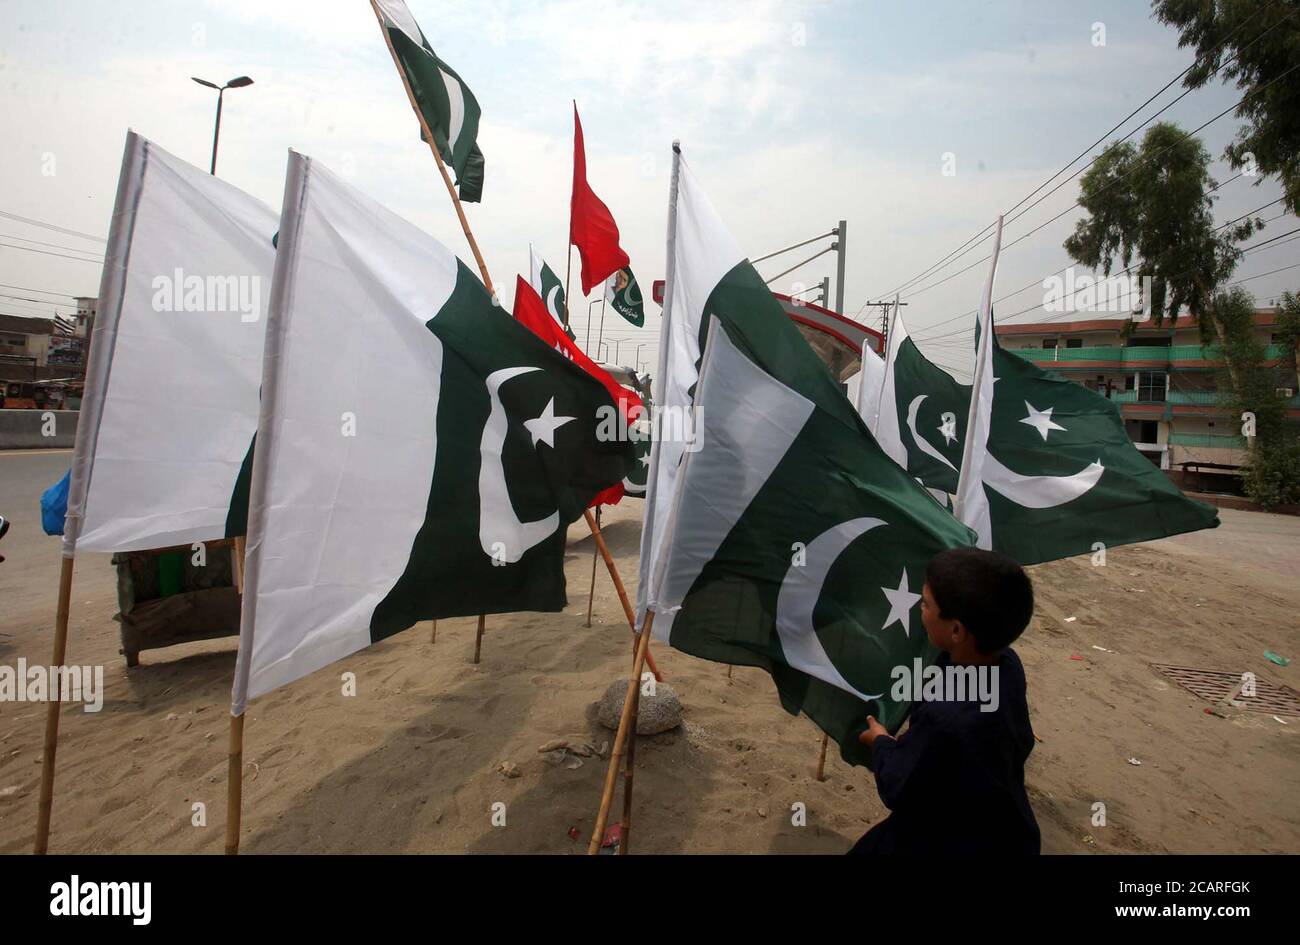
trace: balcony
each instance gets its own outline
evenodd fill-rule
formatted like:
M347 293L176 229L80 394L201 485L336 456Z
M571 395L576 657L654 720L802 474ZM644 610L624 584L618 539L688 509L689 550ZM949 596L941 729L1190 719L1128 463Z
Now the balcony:
M1219 346L1187 345L1173 346L1093 347L1042 349L1008 349L1014 354L1036 363L1095 362L1105 362L1120 365L1143 362L1166 363L1184 361L1221 361L1221 350ZM1267 345L1265 355L1267 359L1281 358L1283 352L1283 345Z
M1231 401L1229 394L1221 391L1170 391L1162 397L1156 396L1141 396L1138 390L1114 392L1110 398L1113 402L1123 405L1160 405L1167 404L1177 406L1228 406ZM1300 408L1300 394L1288 398L1285 402L1288 408Z
M1241 436L1213 434L1191 434L1171 433L1168 438L1169 444L1178 446L1204 448L1216 448L1244 450L1246 446L1246 438Z

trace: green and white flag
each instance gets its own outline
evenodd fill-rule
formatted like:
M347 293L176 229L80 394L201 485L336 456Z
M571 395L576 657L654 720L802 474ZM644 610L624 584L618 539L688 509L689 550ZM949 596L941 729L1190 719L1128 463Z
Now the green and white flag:
M972 545L974 538L880 450L847 398L723 226L683 159L676 154L670 212L666 298L661 336L660 395L641 551L640 607L655 611L654 633L677 649L711 660L762 667L771 673L786 710L806 713L839 743L845 759L865 764L867 752L856 742L869 712L896 730L910 706L891 695L893 669L933 657L918 611L924 568L932 556L945 548ZM689 437L674 437L666 428L682 408L694 411Z
M648 470L651 458L652 446L652 433L650 421L644 418L639 418L636 425L637 429L644 431L644 435L634 440L635 464L623 481L624 495L643 499L646 494Z
M942 504L950 506L949 496L956 491L969 404L970 390L927 359L910 338L901 314L895 307L887 335L882 382L877 396L871 403L861 402L860 410L881 447L927 489Z
M643 327L645 317L641 290L629 266L615 271L605 282L605 300L615 311L636 327Z
M443 160L454 169L460 200L468 202L481 202L484 173L484 159L476 141L481 113L476 98L458 74L436 55L403 0L375 0L382 24L389 37L406 79Z
M575 336L565 321L566 299L563 286L558 276L530 244L530 270L529 283L543 300L547 310L572 340Z
M525 610L558 611L566 604L563 564L566 528L601 490L621 481L633 466L632 444L604 436L618 410L605 387L495 305L480 281L445 247L303 156L291 152L268 329L262 405L253 471L241 638L231 711L240 715L247 701L425 619Z
M278 217L273 210L228 183L178 159L134 132L128 132L104 266L72 467L62 552L141 550L244 535L252 441L257 428L259 384Z
M1216 526L1217 514L1213 507L1189 499L1130 442L1115 403L1082 386L1044 370L1000 347L992 330L992 292L1001 228L994 241L994 260L984 291L977 328L978 349L975 387L961 384L922 355L897 314L890 324L884 382L876 411L863 410L882 448L941 501L955 494L955 514L978 533L980 547L996 549L1027 565Z

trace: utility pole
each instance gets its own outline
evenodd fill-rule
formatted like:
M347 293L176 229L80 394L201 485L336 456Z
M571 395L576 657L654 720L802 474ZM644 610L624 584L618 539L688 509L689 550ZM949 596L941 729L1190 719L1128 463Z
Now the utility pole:
M902 302L894 300L883 300L881 301L869 301L865 303L863 307L876 307L881 309L881 321L882 349L887 340L888 328L890 312L890 307L895 307L895 312L898 307L907 306L909 303Z
M847 224L845 220L840 220L834 231L836 238L834 246L837 252L837 266L836 299L835 311L840 314L844 314L845 269L846 263L846 240Z

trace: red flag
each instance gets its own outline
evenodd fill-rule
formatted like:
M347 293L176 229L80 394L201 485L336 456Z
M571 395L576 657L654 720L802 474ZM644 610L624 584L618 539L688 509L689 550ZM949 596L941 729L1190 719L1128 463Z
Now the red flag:
M518 276L514 304L514 317L544 341L587 372L604 386L620 409L627 428L631 427L641 415L644 409L642 401L635 392L623 386L585 354L565 333L549 312L540 296L522 276ZM604 504L617 504L624 495L622 483L617 483L597 495L590 504L594 506Z
M581 261L581 279L584 295L615 272L629 265L629 256L620 248L618 227L608 209L587 183L584 138L575 102L574 111L574 148L570 243L578 247Z

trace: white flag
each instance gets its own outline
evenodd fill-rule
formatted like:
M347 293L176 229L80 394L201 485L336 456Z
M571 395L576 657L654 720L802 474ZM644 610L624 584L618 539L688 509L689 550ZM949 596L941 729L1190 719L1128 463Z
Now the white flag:
M247 493L239 493L257 425L263 344L278 217L270 208L227 183L176 158L134 132L129 132L117 191L73 461L63 551L70 558L76 549L124 552L242 535Z
M985 466L994 397L992 299L1001 241L1003 218L1000 214L997 220L993 243L989 273L984 289L978 318L979 344L976 360L974 380L957 492L954 502L954 513L959 520L976 531L979 548L989 549L993 548L990 509L984 488Z

